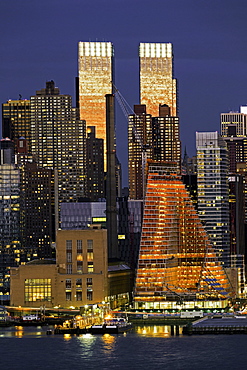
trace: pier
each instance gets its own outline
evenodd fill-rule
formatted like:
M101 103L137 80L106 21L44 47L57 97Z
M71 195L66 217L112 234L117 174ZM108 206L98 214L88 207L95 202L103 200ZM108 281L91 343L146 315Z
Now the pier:
M247 334L247 320L246 316L223 317L216 317L206 317L198 320L192 323L187 324L183 329L183 334L193 335L194 334L201 334L199 335L206 334Z

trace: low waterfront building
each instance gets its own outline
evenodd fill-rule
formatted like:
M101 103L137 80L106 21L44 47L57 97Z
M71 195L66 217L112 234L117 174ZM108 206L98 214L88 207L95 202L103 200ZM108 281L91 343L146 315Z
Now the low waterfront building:
M88 230L58 230L56 248L57 257L56 261L48 260L35 260L16 268L11 269L11 305L15 306L32 307L40 307L44 305L48 307L60 306L61 307L79 307L86 304L92 304L104 301L107 296L107 230L99 229Z
M106 302L106 307L113 309L120 306L124 307L131 300L132 296L134 273L128 266L120 261L113 261L108 266L107 241L107 229L101 229L101 225L92 225L92 229L82 230L58 230L57 234L56 251L56 260L47 259L33 260L24 265L11 269L11 306L32 307L40 308L43 307L50 308L54 307L73 308L71 307L80 308L91 306L98 304L102 307Z

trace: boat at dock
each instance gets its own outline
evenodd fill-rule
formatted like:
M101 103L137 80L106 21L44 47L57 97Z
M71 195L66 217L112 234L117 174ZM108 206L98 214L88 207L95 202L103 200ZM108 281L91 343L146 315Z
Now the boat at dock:
M125 318L117 317L115 318L106 318L102 324L97 325L93 325L88 329L89 333L94 334L118 334L123 333L132 329L132 324L128 322Z

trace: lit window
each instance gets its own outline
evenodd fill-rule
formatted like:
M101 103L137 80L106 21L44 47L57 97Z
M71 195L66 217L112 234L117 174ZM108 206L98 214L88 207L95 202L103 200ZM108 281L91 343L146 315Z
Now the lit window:
M25 302L40 302L51 301L51 279L25 279L24 287L25 293Z

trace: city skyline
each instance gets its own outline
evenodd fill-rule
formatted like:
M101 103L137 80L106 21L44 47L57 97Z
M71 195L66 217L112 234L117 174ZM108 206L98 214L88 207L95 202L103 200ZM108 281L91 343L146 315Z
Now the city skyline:
M17 1L2 4L1 15L2 36L1 49L1 98L2 104L9 99L19 99L19 94L28 99L41 86L51 79L60 87L61 93L75 96L75 85L74 78L78 75L77 66L77 46L79 41L108 41L113 43L115 50L116 85L131 106L139 103L139 84L138 45L142 42L172 43L174 56L174 76L178 81L179 111L181 130L182 154L186 145L188 156L195 155L195 131L220 131L220 113L232 110L236 111L247 102L245 90L245 75L247 68L247 52L244 47L246 30L245 17L247 5L243 0L226 0L223 8L221 2L213 1L199 4L191 0L186 2L179 0L172 2L155 0L151 5L148 1L122 2L101 1L95 0L89 4L67 0L37 3L24 0L21 4ZM127 122L119 108L117 108L117 148L120 162L127 166ZM146 24L148 19L152 20L147 28ZM76 106L74 97L72 106ZM45 22L48 26L43 28Z

